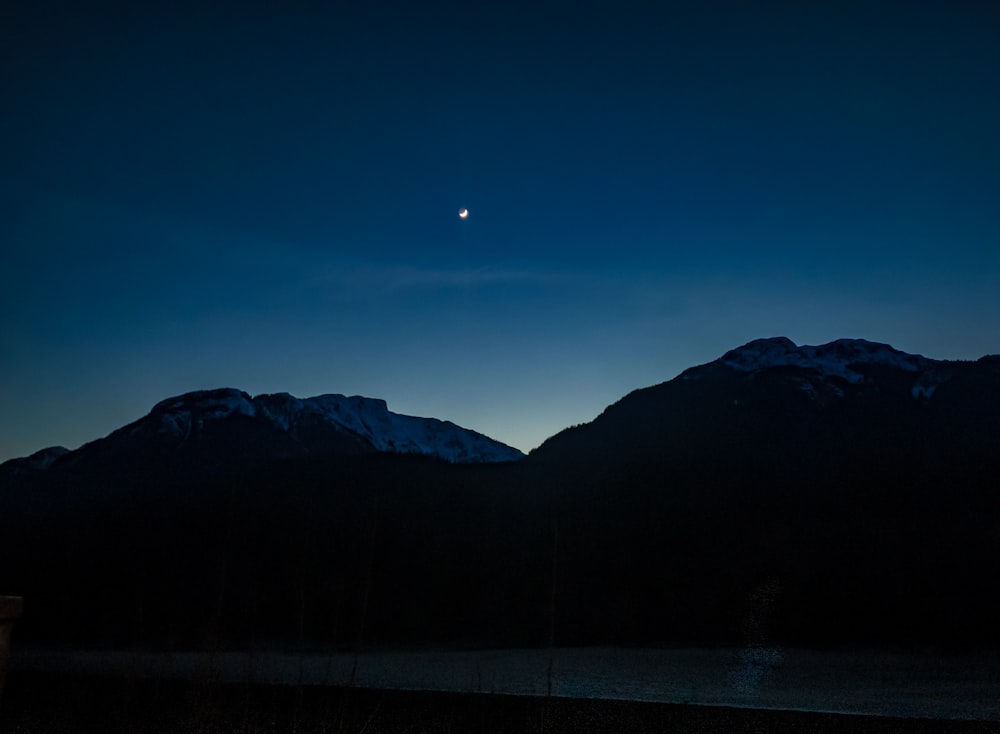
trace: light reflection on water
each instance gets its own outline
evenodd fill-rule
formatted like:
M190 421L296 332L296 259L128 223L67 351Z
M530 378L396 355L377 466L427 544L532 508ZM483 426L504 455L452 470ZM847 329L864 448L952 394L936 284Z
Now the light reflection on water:
M355 685L363 687L545 696L550 688L555 696L617 699L916 717L1000 720L1000 655L940 656L875 653L837 653L757 647L734 649L633 649L605 648L456 651L439 650L344 653L287 652L165 653L114 651L11 651L11 675L20 670L102 673L241 682L317 685Z

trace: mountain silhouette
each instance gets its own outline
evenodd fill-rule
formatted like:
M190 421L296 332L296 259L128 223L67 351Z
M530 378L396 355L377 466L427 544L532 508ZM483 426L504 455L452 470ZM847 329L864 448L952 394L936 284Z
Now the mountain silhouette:
M859 339L805 347L780 337L756 340L664 383L629 393L589 423L561 431L522 460L458 462L452 454L386 450L385 430L367 435L346 418L336 424L287 409L291 395L253 399L237 390L194 394L162 402L148 417L80 450L0 466L0 588L27 597L21 636L38 644L166 647L495 645L769 645L958 649L1000 646L997 536L1000 427L1000 357L961 362L930 359Z

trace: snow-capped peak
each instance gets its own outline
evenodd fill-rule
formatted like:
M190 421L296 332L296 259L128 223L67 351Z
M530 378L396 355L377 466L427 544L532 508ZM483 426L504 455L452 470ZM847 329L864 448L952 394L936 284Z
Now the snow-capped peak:
M438 419L409 416L390 412L385 400L354 396L330 394L301 399L286 393L264 394L251 398L249 394L231 388L188 393L162 401L154 407L150 417L158 421L160 431L178 434L185 438L210 422L238 415L265 420L282 431L293 432L303 425L319 423L335 426L359 436L380 452L424 454L438 457L453 463L514 461L524 457L520 451L478 433Z
M436 455L449 461L459 463L481 461L512 461L522 457L521 452L473 431L462 428L448 421L403 415L389 411L385 400L333 394L328 394L302 400L303 411L316 413L328 421L336 423L368 440L378 451Z
M863 375L851 367L860 364L877 364L891 366L910 372L917 373L937 362L919 355L907 354L888 345L860 339L841 339L818 346L798 346L787 337L774 337L752 341L723 355L718 362L741 371L753 371L775 366L795 366L815 369L823 374L840 377L852 383L863 382Z

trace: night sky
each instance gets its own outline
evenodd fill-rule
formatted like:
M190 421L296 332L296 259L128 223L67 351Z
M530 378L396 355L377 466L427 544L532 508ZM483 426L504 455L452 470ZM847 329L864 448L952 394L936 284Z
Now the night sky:
M587 421L630 390L666 380L753 338L783 335L806 345L857 336L931 357L972 359L1000 351L1000 5L995 2L668 2L546 3L343 2L54 3L37 0L4 6L0 35L0 461L59 443L73 449L145 414L159 400L188 390L226 386L305 397L330 392L385 398L392 411L451 420L527 451L567 425Z

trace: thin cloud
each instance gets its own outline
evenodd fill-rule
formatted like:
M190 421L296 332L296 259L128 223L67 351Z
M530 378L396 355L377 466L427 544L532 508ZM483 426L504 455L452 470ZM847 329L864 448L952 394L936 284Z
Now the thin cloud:
M573 275L526 269L485 267L471 268L425 268L414 266L365 266L336 269L327 272L321 279L325 284L335 284L343 286L385 291L442 290L518 285L534 285L543 286L566 282L573 279Z

